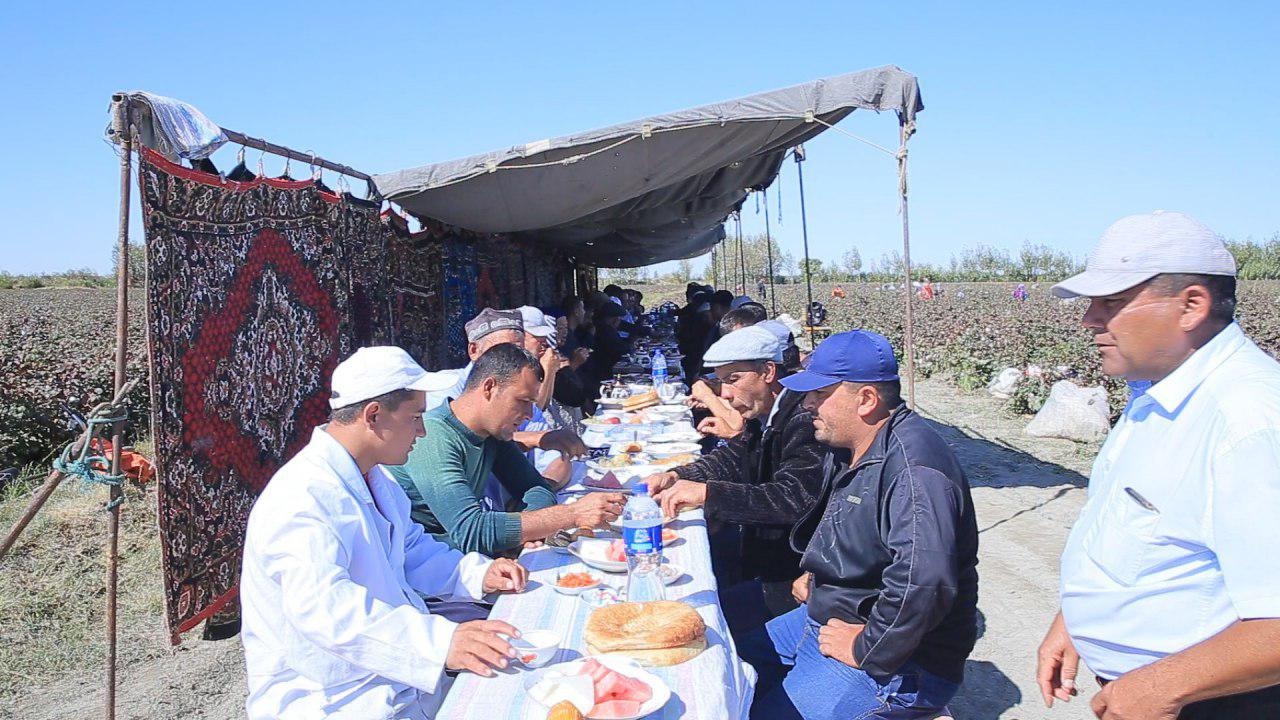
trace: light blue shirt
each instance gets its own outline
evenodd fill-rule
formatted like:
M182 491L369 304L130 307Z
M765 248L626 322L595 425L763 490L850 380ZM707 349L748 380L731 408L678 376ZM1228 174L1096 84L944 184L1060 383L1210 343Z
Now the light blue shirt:
M1233 322L1159 383L1132 384L1133 396L1096 459L1091 474L1088 500L1069 536L1061 561L1061 608L1076 649L1094 673L1109 680L1209 638L1239 619L1280 617L1280 364L1259 349Z

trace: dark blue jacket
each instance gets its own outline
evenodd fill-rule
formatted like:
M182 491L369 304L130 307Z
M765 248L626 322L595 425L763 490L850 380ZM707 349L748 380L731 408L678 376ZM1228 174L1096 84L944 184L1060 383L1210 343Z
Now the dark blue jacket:
M914 661L927 670L957 683L962 680L965 661L977 638L977 528L967 480L950 446L920 417L903 406L892 413L868 450L852 467L827 458L823 496L827 499L793 530L792 544L813 532L801 561L802 569L814 574L807 607L810 617L822 624L833 618L866 626L852 648L860 667L874 677L892 676L906 661Z

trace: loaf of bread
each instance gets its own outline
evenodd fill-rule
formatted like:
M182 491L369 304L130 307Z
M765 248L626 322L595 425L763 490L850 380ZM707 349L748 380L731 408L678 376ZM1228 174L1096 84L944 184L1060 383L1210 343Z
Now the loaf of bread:
M659 399L656 391L651 390L644 393L632 396L625 399L622 404L622 408L627 411L634 411L658 405Z
M704 621L690 605L676 601L658 601L654 602L627 602L610 605L594 610L588 619L584 633L588 653L623 655L645 666L659 667L678 664L694 658L706 648L706 627Z

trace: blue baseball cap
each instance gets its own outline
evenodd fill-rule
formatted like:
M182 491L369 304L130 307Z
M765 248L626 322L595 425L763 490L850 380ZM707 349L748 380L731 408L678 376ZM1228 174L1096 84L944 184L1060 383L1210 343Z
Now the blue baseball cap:
M890 382L899 380L897 361L890 343L884 336L866 330L855 330L833 335L818 345L810 358L806 369L796 374L781 379L782 386L797 392L810 392L844 381L864 383Z

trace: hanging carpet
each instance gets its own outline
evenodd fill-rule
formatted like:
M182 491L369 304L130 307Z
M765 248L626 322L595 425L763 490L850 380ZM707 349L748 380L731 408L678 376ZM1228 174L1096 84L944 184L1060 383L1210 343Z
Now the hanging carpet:
M328 418L328 379L337 363L361 345L383 342L389 328L385 233L376 204L323 192L312 182L261 178L239 183L183 168L144 147L140 153L139 176L147 252L148 332L155 449L167 619L172 640L220 610L234 610L246 524L254 499L277 469L306 443L313 428Z

